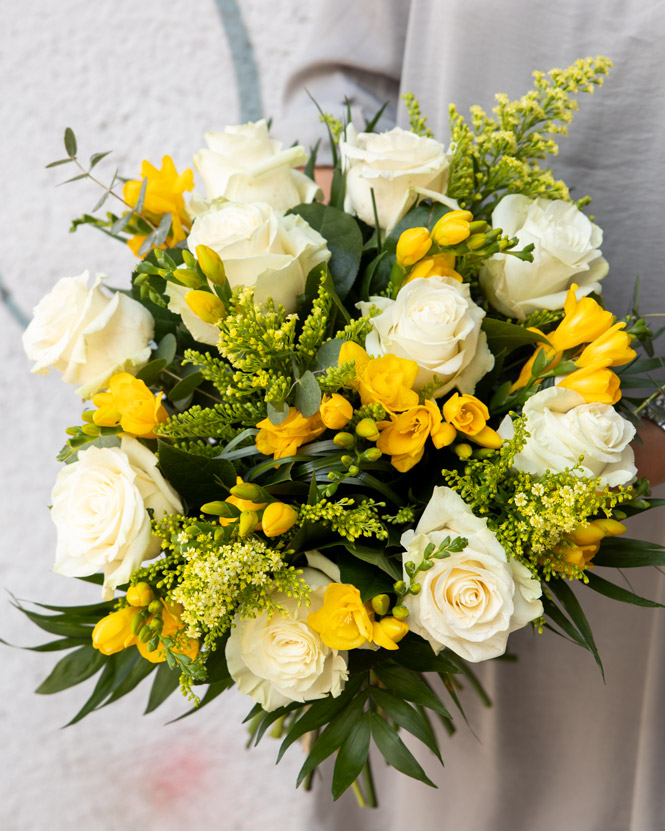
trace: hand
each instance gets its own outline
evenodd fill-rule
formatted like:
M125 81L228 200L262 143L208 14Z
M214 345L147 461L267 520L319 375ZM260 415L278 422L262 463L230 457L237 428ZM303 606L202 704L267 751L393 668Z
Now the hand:
M314 172L315 183L322 189L324 196L324 202L328 204L330 197L330 193L333 174L333 168L329 166L316 166Z
M653 487L665 481L665 431L652 421L645 419L639 425L637 435L641 441L635 440L632 444L635 455L635 461L639 476L646 476Z

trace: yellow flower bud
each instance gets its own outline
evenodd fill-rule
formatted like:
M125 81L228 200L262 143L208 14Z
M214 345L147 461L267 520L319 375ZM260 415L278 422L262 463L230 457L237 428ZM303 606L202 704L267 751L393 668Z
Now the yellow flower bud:
M594 341L610 329L614 321L614 315L610 312L605 310L592 298L585 296L578 301L575 292L578 286L573 283L568 292L564 306L565 315L563 320L555 330L548 335L548 339L556 350L561 351Z
M257 527L258 523L258 514L252 510L243 510L238 519L238 533L240 537L245 537Z
M275 537L285 533L297 522L298 516L298 512L290 505L280 502L274 502L267 505L263 513L261 521L263 532L269 537Z
M604 538L605 534L601 528L591 523L579 526L565 536L569 539L577 546L592 545L597 543Z
M591 525L595 526L602 530L604 536L610 536L619 535L625 533L627 530L626 526L616 520L609 518L600 518L592 521Z
M154 599L154 592L148 583L144 582L139 582L127 590L126 597L127 602L132 606L137 607L141 607L148 606Z
M424 227L408 228L400 235L396 248L396 257L398 264L404 267L411 266L424 257L430 249L432 242L428 229Z
M388 611L390 603L390 597L386 594L379 594L371 598L371 605L375 613L382 615L386 615Z
M630 362L638 355L630 346L631 338L624 330L626 323L620 322L615 324L603 334L590 343L582 352L575 362L578 367L585 367L597 362L601 362L607 367L619 366Z
M443 215L434 226L431 236L438 245L443 246L454 246L467 239L470 234L470 223L473 219L472 212L461 210L453 210Z
M332 583L327 586L322 607L316 612L308 615L307 621L310 628L319 633L323 643L333 649L346 650L355 648L372 639L373 629L370 617L357 588L349 584Z
M454 268L456 258L454 254L446 252L429 257L424 258L414 265L409 274L404 284L408 283L413 280L421 278L425 279L433 277L451 277L462 283L462 277Z
M473 452L473 448L467 443L459 443L453 447L453 452L457 455L460 460L465 461L472 457L471 456Z
M226 282L226 277L224 265L222 260L218 253L211 248L203 244L196 245L196 257L200 267L207 279L212 283L221 286Z
M190 310L204 322L210 324L215 325L225 316L226 311L222 302L216 295L211 292L200 290L190 290L185 296L185 300Z
M612 405L616 404L621 398L620 379L613 371L605 367L602 361L598 361L571 373L558 382L558 386L576 391L583 397L586 403L597 402Z
M370 418L364 418L359 421L355 428L357 435L370 441L376 441L379 439L380 435L376 422Z
M230 489L230 493L234 496L239 498L242 500L251 500L255 502L263 497L263 491L259 486L253 483L248 483L237 477L239 481Z
M109 614L98 622L93 629L92 638L92 645L105 655L111 655L137 642L137 636L132 634L131 627L134 617L141 612L133 606L127 606Z
M350 402L341 395L334 393L331 395L324 395L319 410L320 416L322 421L327 428L335 430L341 430L348 422L353 414L353 408Z
M347 432L341 432L334 435L333 442L339 447L345 449L351 448L355 444L355 440L352 434Z
M188 638L183 634L184 626L181 620L182 607L178 604L165 604L163 611L161 636L174 640L173 653L186 655L193 660L197 657L199 649L199 641L195 638ZM144 643L139 640L136 645L143 658L153 663L159 663L166 660L166 652L161 642L157 638L157 644L151 648L155 635L154 631L150 630L152 636L148 642Z
M260 502L255 502L249 499L236 495L236 493L240 488L242 493L246 493L257 494L256 485L243 482L242 478L238 476L236 479L236 485L233 486L231 496L227 497L225 502L237 508L241 513L244 511L251 511L258 512L268 504L264 501ZM212 509L209 512L219 515L219 522L223 527L236 522L239 516L227 516L216 503L206 503L202 510L206 508ZM257 520L254 530L260 529L260 524ZM262 491L258 490L258 496L260 497ZM250 489L245 492L245 488Z
M406 622L391 616L381 618L381 620L377 623L392 642L397 643L409 632L409 626Z

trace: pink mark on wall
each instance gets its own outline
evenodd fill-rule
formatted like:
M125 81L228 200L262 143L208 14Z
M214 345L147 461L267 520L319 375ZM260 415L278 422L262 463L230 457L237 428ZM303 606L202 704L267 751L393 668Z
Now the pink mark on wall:
M191 800L201 796L208 786L208 778L213 766L211 761L201 747L202 742L198 742L190 737L185 742L179 741L173 743L162 741L152 747L149 756L151 761L146 764L143 776L141 777L142 785L147 797L159 812L172 813L174 809L191 804Z

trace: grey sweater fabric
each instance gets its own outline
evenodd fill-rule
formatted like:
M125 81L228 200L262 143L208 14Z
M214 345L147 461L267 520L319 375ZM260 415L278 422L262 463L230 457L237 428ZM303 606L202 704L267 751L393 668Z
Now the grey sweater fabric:
M397 102L399 92L415 92L437 138L448 143L448 102L455 102L463 113L474 103L490 109L496 91L517 98L531 87L531 71L567 66L579 57L603 54L613 59L615 67L602 89L581 97L580 107L553 167L577 195L592 194L591 212L605 233L602 250L611 267L603 291L610 307L621 316L627 310L636 274L642 277L642 312L665 312L663 233L665 226L665 84L662 71L665 53L665 3L649 0L505 0L500 4L485 0L319 0L313 28L293 66L285 92L285 108L275 127L283 138L309 144L324 134L304 86L326 111L338 112L347 96L358 127L387 99L391 102L382 126L406 122L406 111ZM445 770L424 750L416 753L439 786L436 792L387 768L380 757L375 762L383 806L376 812L359 812L349 794L332 807L322 782L312 829L374 830L555 831L654 831L665 828L665 645L663 612L619 604L580 586L577 590L592 626L605 667L606 685L589 654L549 632L538 636L525 629L511 635L508 650L520 656L516 665L493 661L476 667L494 703L490 710L478 705L472 689L464 689L463 700L474 736L460 716L456 736L442 739ZM626 575L635 591L665 603L665 580L654 570L632 570ZM665 541L661 508L631 525L630 536Z

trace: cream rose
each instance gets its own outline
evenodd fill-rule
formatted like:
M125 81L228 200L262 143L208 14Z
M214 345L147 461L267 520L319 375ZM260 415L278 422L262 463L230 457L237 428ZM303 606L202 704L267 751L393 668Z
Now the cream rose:
M333 697L340 695L348 675L346 660L339 652L326 646L315 631L307 625L307 616L322 607L326 585L331 581L317 570L305 568L302 576L311 588L310 605L299 604L295 599L279 593L275 599L287 610L285 615L264 613L254 618L237 618L226 645L226 658L229 671L241 692L249 696L268 712L295 701L303 702L322 698L329 694Z
M294 168L304 165L308 159L305 150L300 144L282 151L282 143L269 137L267 123L263 118L256 122L227 127L223 132L207 132L204 137L208 147L194 156L194 165L204 180L209 200L222 197L235 202L266 202L276 210L287 210L301 203L313 201L321 192L317 185L307 176Z
M420 193L435 197L445 194L447 184L450 156L438 141L398 128L382 133L359 133L350 124L346 129L345 137L339 144L346 181L345 211L354 213L369 226L375 226L372 191L375 199L379 225L389 232L406 213Z
M583 459L576 474L581 477L599 477L602 486L613 487L631 482L637 474L631 442L635 434L635 427L618 413L612 406L599 403L586 403L581 395L572 390L554 386L536 393L524 404L523 413L526 417L526 429L530 435L521 451L515 456L514 465L516 469L540 476L547 471L558 472L574 467L582 455ZM512 438L514 431L511 419L507 415L497 432L505 439Z
M304 291L306 278L310 270L330 258L325 239L297 215L284 215L275 211L267 204L262 202L243 204L227 202L213 205L195 218L188 240L189 249L195 254L197 244L204 244L214 249L223 260L229 284L234 288L240 285L254 286L256 303L264 303L270 298L283 305L290 313L295 310L297 297Z
M534 243L533 262L524 262L508 254L496 254L486 262L480 273L480 284L491 304L505 315L523 320L532 312L541 309L558 309L563 307L567 292L574 281L578 286L577 297L601 291L600 282L608 272L608 263L600 254L603 232L571 203L562 200L532 199L516 194L504 197L492 213L492 227L503 229L504 235L517 237L521 247Z
M404 602L410 613L408 620L411 630L428 641L436 653L447 647L466 660L477 662L496 657L505 652L508 635L542 614L541 585L524 565L512 558L509 562L505 551L487 525L487 519L476 517L461 497L448 487L436 487L430 500L415 530L407 531L400 540L404 548L403 561L421 564L426 546L431 542L437 547L446 536L468 538L468 544L463 551L434 562L434 566L416 577L422 588L418 595L407 595Z
M99 448L94 446L80 452L77 460L61 469L52 492L51 516L57 528L57 539L55 571L67 576L86 576L104 570L104 599L111 599L115 588L127 581L143 560L152 558L160 552L160 540L152 534L149 508L157 520L165 514L182 512L182 505L177 494L157 469L157 457L134 438L123 436L121 447Z
M23 334L23 346L29 358L35 361L31 372L47 374L50 366L63 373L63 380L68 383L79 385L78 393L86 399L107 386L107 382L112 375L120 371L134 372L149 360L151 350L148 344L154 333L154 321L149 312L138 302L117 291L110 297L102 291L103 275L97 275L92 288L88 290L89 272L85 272L77 277L62 277L34 309L34 317Z
M439 397L455 387L462 393L473 394L477 382L494 366L494 358L487 345L487 337L480 327L485 313L471 298L468 286L449 276L413 279L403 287L395 300L379 297L370 297L370 302L357 304L363 314L367 314L373 304L382 312L371 319L373 329L367 336L365 346L368 353L374 356L390 354L415 361L420 367L415 384L417 390L437 379L441 382L435 396Z

